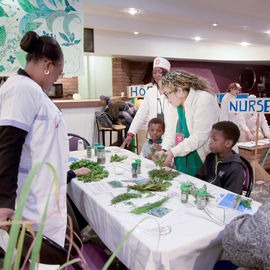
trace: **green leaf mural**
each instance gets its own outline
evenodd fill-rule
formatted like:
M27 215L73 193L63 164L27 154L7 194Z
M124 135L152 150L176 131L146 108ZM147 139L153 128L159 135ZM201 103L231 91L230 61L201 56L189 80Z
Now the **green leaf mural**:
M35 11L40 11L37 7L33 6L28 0L18 0L19 5L20 5L25 12L29 13Z
M26 52L22 51L18 51L14 53L16 54L15 55L20 64L21 67L24 67L26 63Z
M64 70L65 74L74 76L83 74L84 70L83 57L83 30L83 10L84 0L6 0L0 0L0 17L1 21L0 30L0 59L6 59L1 68L1 76L8 76L14 73L19 68L25 66L25 53L19 50L20 46L20 41L25 32L31 31L35 31L40 35L45 35L55 38L59 43L63 51L65 59L65 63Z
M34 31L39 28L42 24L43 23L35 22L30 22L26 24L26 32L30 31Z
M6 33L5 26L1 26L0 29L0 45L2 48L5 44L6 40Z

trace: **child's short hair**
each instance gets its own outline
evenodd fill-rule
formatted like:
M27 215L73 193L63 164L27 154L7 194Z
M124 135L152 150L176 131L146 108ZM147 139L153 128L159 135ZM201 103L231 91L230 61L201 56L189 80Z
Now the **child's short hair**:
M148 125L148 129L149 128L151 124L158 124L162 125L163 130L165 130L165 125L164 121L160 118L153 118L149 121Z
M212 129L215 129L219 131L222 131L225 138L225 139L234 141L232 146L234 146L238 140L240 136L240 131L237 125L234 123L230 121L221 121L219 122L218 122L212 126Z

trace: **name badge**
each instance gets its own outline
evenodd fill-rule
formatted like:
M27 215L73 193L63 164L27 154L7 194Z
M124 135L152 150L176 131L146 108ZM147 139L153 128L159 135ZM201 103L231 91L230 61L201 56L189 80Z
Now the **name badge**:
M184 134L182 133L176 133L175 140L175 145L177 145L183 141L184 139Z

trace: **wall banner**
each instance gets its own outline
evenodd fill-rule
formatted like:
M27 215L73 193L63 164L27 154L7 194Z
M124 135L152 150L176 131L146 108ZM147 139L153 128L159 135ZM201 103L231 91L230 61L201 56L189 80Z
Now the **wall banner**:
M230 101L228 105L229 107L229 113L234 113L238 112L243 113L259 113L270 114L270 99L268 98L248 98L246 99L235 99Z
M26 53L21 50L19 44L22 37L27 31L34 31L41 35L46 35L54 37L61 46L65 58L64 73L67 75L82 75L84 71L83 58L83 0L0 0L0 76L8 76L16 72L21 67L25 67L25 57Z

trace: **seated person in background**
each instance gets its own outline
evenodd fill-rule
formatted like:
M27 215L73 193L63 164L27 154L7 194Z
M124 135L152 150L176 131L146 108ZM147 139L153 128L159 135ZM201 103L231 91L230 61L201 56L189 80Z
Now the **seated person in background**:
M217 123L212 126L211 137L210 141L209 146L211 153L208 154L204 163L195 176L196 177L213 184L233 192L240 194L242 194L243 184L245 180L245 166L241 160L240 156L231 149L236 143L240 137L240 133L239 129L235 123L228 121L223 121Z
M165 130L165 125L164 121L160 118L153 118L149 121L148 126L148 133L151 139L148 140L143 146L140 155L145 157L151 160L153 160L153 158L151 152L151 148L153 147L158 151L162 150L161 149L162 139L162 135L164 134Z
M260 113L259 123L258 138L258 139L262 139L269 138L269 128L265 115L262 113ZM256 138L256 130L257 114L251 113L248 113L244 114L246 124L254 138L253 140L257 139ZM256 96L254 95L249 95L248 99L249 98L256 98ZM246 136L245 140L248 141L248 137Z

